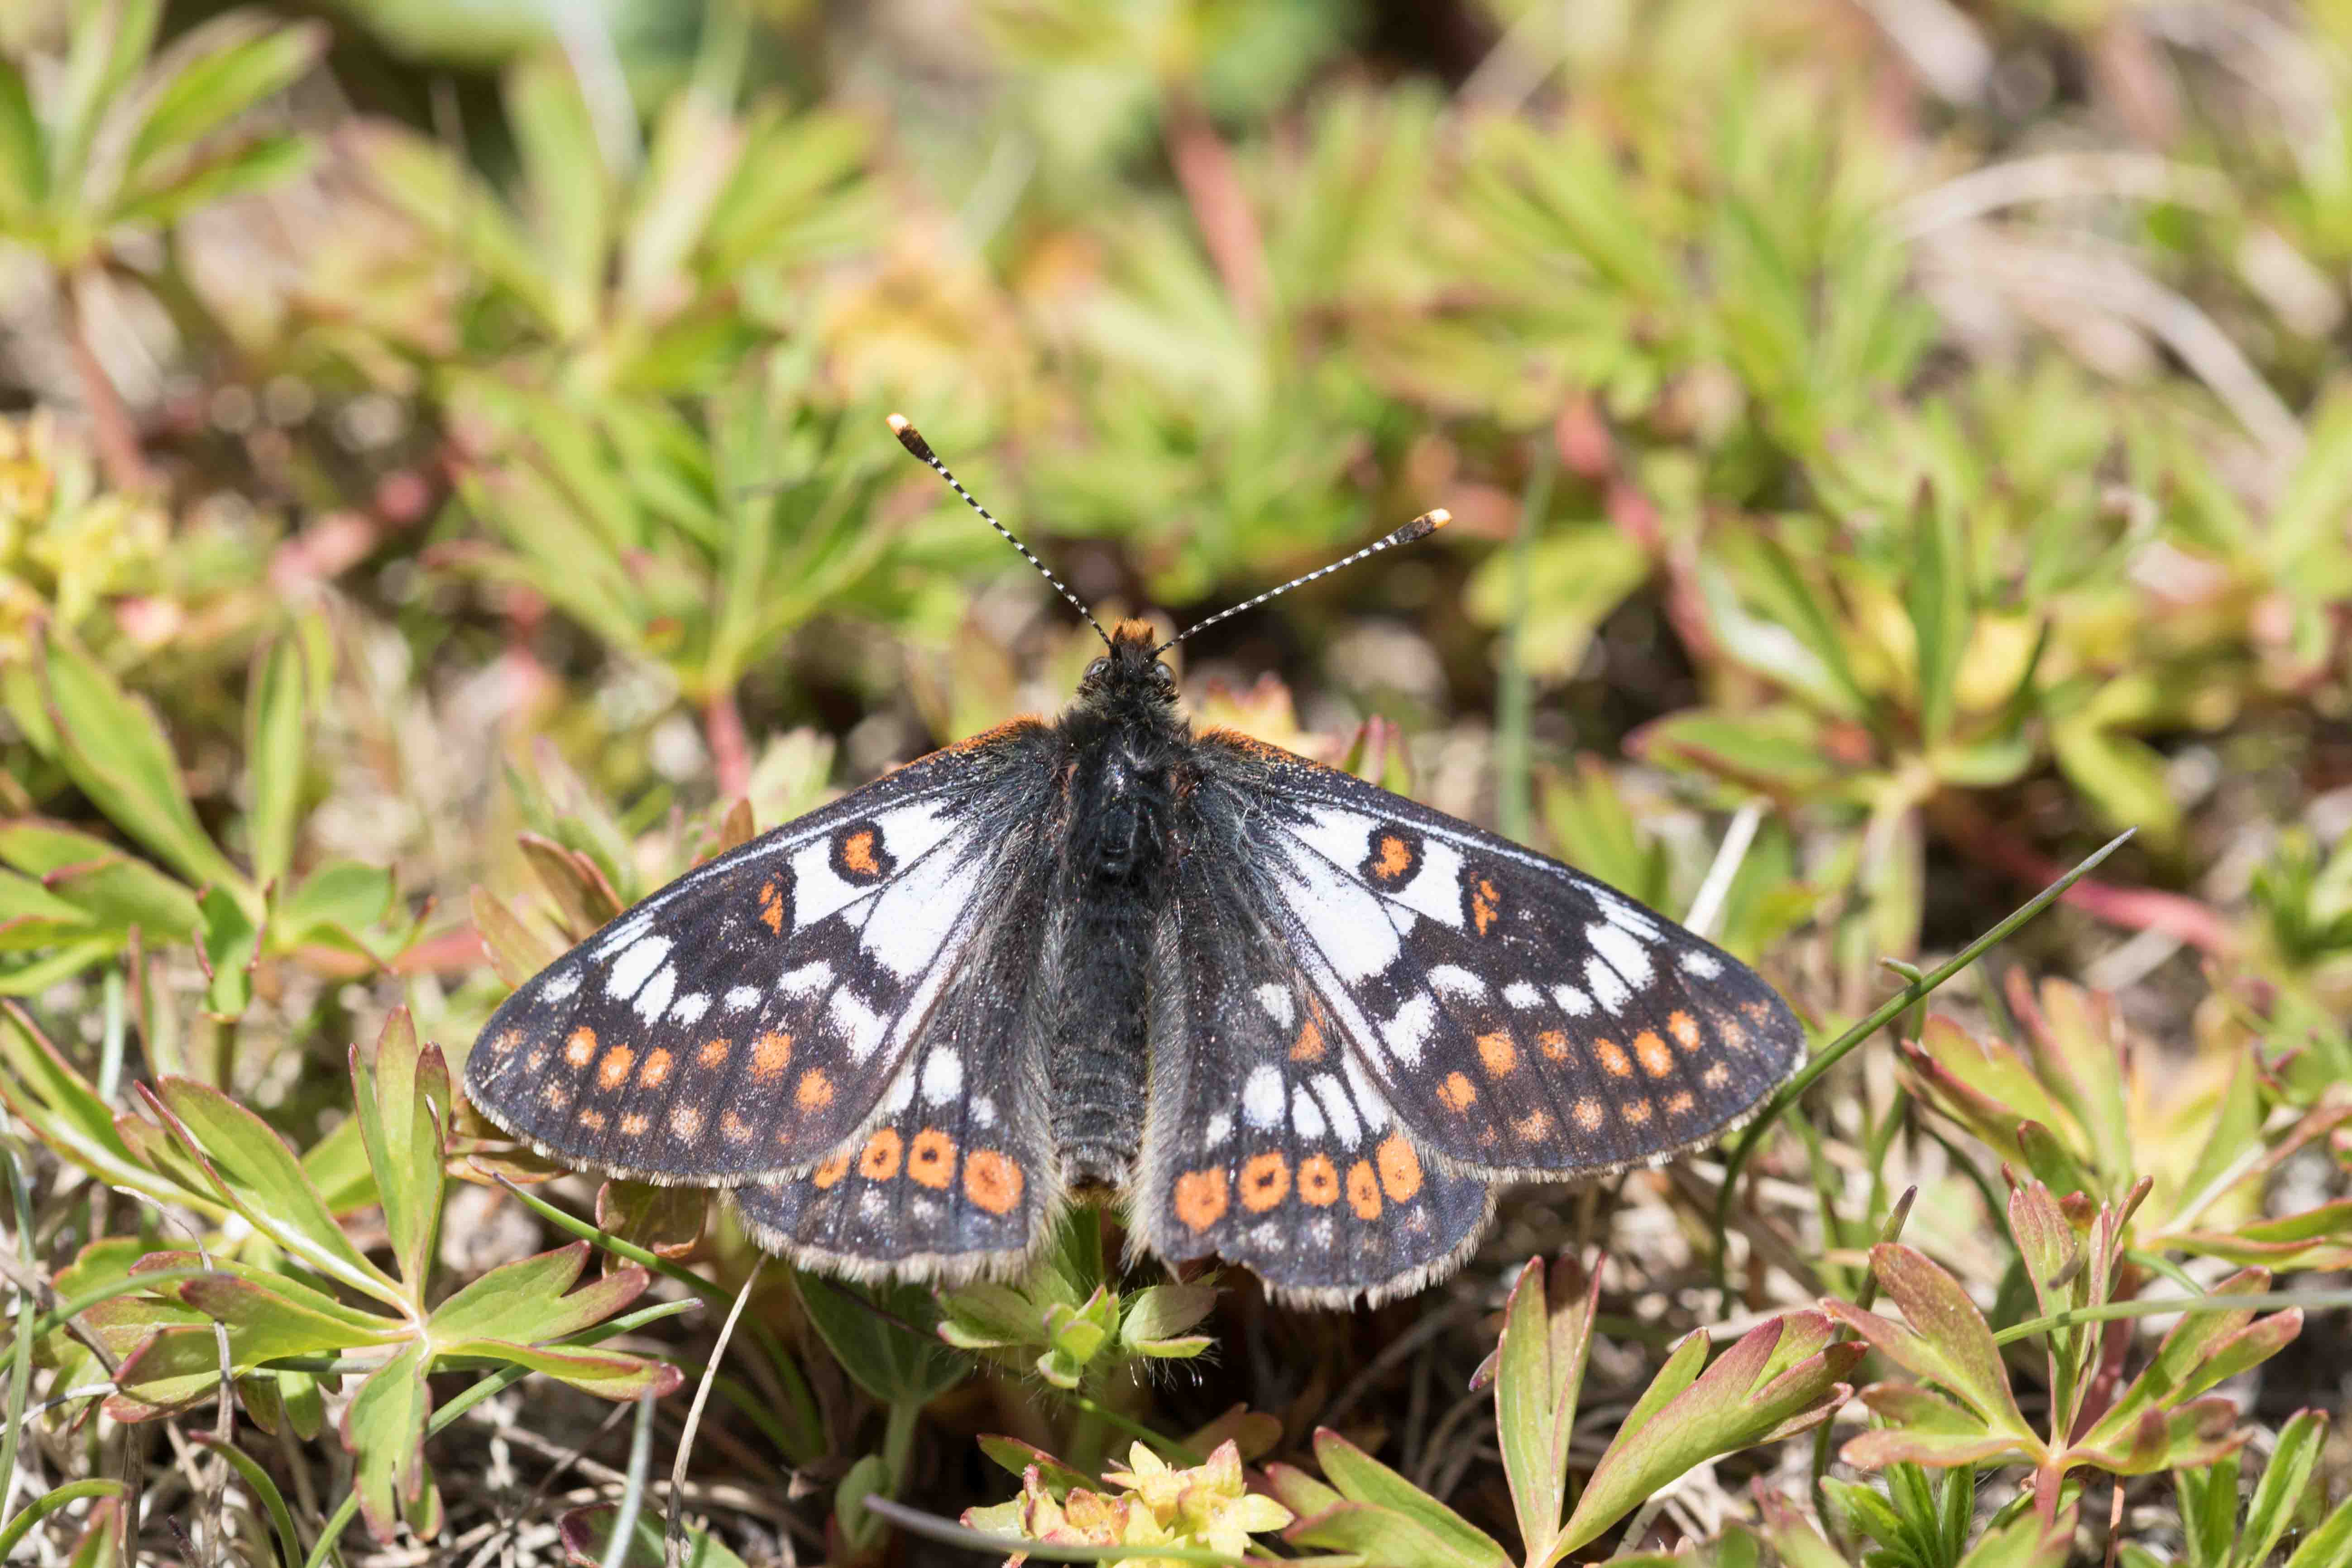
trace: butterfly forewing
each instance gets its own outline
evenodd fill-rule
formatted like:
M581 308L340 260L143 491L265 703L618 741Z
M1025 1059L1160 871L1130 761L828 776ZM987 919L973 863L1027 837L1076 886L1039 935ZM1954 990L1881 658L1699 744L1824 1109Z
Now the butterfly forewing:
M1251 1268L1282 1296L1334 1305L1410 1290L1475 1245L1492 1208L1488 1182L1451 1173L1424 1156L1376 1084L1349 1056L1341 1035L1234 858L1234 820L1194 822L1192 838L1153 950L1150 1105L1130 1206L1130 1226L1153 1252L1174 1261L1216 1254Z
M1041 1053L1029 1046L1036 1037L1033 985L1046 886L1042 856L1027 851L1000 884L1001 898L914 1041L880 1105L880 1119L860 1143L831 1154L807 1173L735 1189L737 1210L756 1242L806 1267L827 1267L859 1278L887 1274L953 1279L985 1271L1005 1272L1031 1250L1060 1203L1059 1168L1053 1147Z
M1749 1113L1803 1058L1803 1030L1778 995L1746 966L1675 924L1559 864L1354 778L1267 749L1210 737L1200 745L1211 790L1226 798L1210 810L1246 823L1240 863L1351 1057L1420 1142L1446 1160L1489 1174L1588 1175L1651 1161L1709 1141Z
M808 1167L866 1128L1010 879L1036 861L1036 816L1050 782L1026 731L935 754L699 868L627 911L516 991L485 1026L465 1069L467 1095L504 1128L544 1151L577 1163L635 1177L726 1184Z

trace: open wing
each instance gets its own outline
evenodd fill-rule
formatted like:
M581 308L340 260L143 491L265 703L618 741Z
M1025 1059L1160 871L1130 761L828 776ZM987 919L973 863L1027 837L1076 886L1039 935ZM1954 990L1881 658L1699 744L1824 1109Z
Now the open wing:
M467 1094L503 1128L554 1157L635 1179L728 1184L809 1167L866 1128L971 951L977 933L1014 889L1043 875L1037 828L1051 791L1050 744L1039 725L1011 726L908 766L697 868L624 913L516 991L487 1023L465 1067Z
M1248 868L1257 900L1356 1068L1374 1084L1420 1144L1467 1172L1533 1177L1593 1174L1652 1162L1711 1141L1746 1118L1804 1059L1803 1030L1782 999L1753 971L1678 925L1557 862L1373 785L1260 744L1211 733L1201 747L1209 768L1199 788L1228 797L1208 818L1240 821L1242 842L1228 858Z

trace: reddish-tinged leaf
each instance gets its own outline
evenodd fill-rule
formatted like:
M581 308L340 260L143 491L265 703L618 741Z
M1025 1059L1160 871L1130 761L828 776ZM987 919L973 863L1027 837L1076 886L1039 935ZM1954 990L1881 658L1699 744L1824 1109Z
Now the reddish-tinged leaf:
M241 1362L249 1349L257 1351L251 1360L310 1353L310 1350L286 1349L259 1352L260 1346L294 1339L323 1348L391 1342L404 1336L405 1325L399 1321L347 1308L289 1280L285 1289L263 1277L241 1271L180 1282L171 1287L184 1302L226 1326Z
M623 903L593 860L587 856L535 834L523 832L517 839L528 860L554 901L565 936L575 942L596 931L622 910Z
M421 1341L407 1346L366 1378L344 1410L340 1435L356 1461L352 1483L370 1529L379 1541L393 1540L400 1521L423 1501L427 1485L421 1443L432 1404L425 1382L426 1347Z
M1979 1463L2005 1455L2021 1453L2020 1446L2010 1438L1990 1436L1972 1438L1955 1434L1937 1434L1886 1428L1866 1432L1848 1440L1840 1450L1841 1459L1858 1469L1874 1470L1896 1462L1910 1462L1931 1468L1946 1468Z
M1367 1568L1510 1568L1511 1559L1496 1544L1491 1555L1466 1551L1456 1542L1441 1535L1416 1518L1380 1505L1340 1501L1315 1515L1300 1519L1283 1532L1286 1542L1358 1555Z
M615 1401L634 1399L649 1391L662 1396L676 1390L684 1376L677 1366L620 1352L527 1344L507 1340L479 1339L436 1345L439 1353L448 1356L476 1356L515 1363L560 1380L593 1395Z
M1442 1545L1452 1560L1478 1563L1507 1564L1510 1559L1496 1542L1450 1509L1329 1429L1318 1428L1314 1436L1315 1454L1324 1475L1351 1504L1366 1505L1407 1521ZM1306 1542L1344 1550L1362 1550L1343 1541L1320 1537Z
M1319 1514L1345 1501L1339 1492L1297 1467L1278 1463L1266 1468L1265 1475L1269 1488L1276 1498L1302 1520Z
M2010 1223L2043 1315L2054 1313L2072 1304L2067 1289L2082 1268L2081 1240L2045 1184L2035 1181L2014 1190L2009 1203Z
M1099 1489L1100 1484L1039 1448L1016 1438L994 1434L982 1434L978 1440L982 1450L989 1458L1018 1478L1033 1468L1038 1471L1042 1482L1057 1502L1073 1488Z
M602 1321L623 1309L644 1290L650 1278L641 1266L628 1264L568 1294L563 1293L583 1270L589 1247L582 1241L562 1248L498 1267L461 1289L434 1311L429 1326L437 1342L496 1338L536 1344L564 1338Z
M1597 1306L1598 1275L1589 1279L1572 1258L1563 1257L1551 1269L1549 1286L1541 1259L1529 1260L1515 1284L1505 1307L1505 1321L1493 1364L1497 1435L1526 1557L1538 1560L1548 1553L1559 1530L1564 1500L1568 1450Z
M452 1102L449 1074L438 1047L420 1043L406 1007L394 1007L379 1033L373 1070L362 1068L356 1046L347 1053L359 1121L401 1278L421 1292L433 1257L446 1182L443 1166L444 1120Z
M552 942L538 936L504 903L486 888L477 885L471 891L470 903L473 923L489 954L494 970L509 987L519 987L562 954L562 950Z
M1983 1318L1955 1279L1916 1249L1896 1242L1872 1248L1873 1268L1883 1289L1904 1312L1903 1325L1832 1300L1824 1308L1907 1371L1937 1384L1967 1405L1995 1429L2022 1436L2031 1432L2015 1404L1999 1350Z

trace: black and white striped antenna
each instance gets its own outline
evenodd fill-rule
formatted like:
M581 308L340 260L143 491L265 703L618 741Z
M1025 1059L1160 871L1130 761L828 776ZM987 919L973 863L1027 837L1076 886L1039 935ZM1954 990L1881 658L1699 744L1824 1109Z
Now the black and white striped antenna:
M1371 544L1347 556L1202 620L1152 651L1161 653L1202 629L1262 605L1291 590L1321 578L1391 548L1416 542L1443 528L1452 521L1449 511L1438 508L1423 514Z
M960 483L918 431L903 416L894 413L887 416L887 423L903 447L934 469L955 492L1017 551L1081 615L1108 647L1111 641L1084 604L1015 536Z

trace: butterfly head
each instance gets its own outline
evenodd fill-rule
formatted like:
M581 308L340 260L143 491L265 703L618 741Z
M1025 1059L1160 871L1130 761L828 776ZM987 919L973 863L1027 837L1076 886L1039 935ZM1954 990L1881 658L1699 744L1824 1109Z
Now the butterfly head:
M1160 647L1154 629L1148 622L1130 620L1117 624L1108 640L1108 651L1089 663L1079 682L1077 695L1082 702L1103 707L1173 708L1179 691L1171 668L1159 657Z

